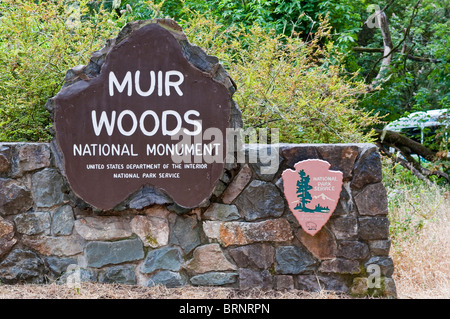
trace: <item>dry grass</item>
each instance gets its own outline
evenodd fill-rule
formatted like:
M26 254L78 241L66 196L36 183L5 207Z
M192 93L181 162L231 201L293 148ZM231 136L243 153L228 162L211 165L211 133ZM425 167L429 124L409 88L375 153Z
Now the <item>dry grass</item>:
M330 292L324 292L311 293L297 290L285 291L262 291L258 289L243 291L236 289L228 288L196 287L166 288L162 286L148 287L113 284L89 283L82 283L79 290L63 285L53 283L45 285L4 285L0 286L0 299L336 299L349 298L347 295Z
M391 253L395 266L394 279L396 283L399 298L450 298L450 192L437 188L422 188L406 189L396 195L397 199L390 201L390 216L392 231L392 249ZM402 205L395 205L396 201Z

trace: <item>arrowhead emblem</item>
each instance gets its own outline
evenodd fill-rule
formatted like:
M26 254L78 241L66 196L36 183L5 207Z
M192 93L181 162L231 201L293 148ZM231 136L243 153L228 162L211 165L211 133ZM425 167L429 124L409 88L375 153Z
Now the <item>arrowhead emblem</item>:
M342 172L329 170L331 164L325 161L317 159L311 159L298 162L294 165L294 170L290 169L285 170L282 175L285 197L291 211L305 232L313 236L324 226L336 208L341 192L343 176Z

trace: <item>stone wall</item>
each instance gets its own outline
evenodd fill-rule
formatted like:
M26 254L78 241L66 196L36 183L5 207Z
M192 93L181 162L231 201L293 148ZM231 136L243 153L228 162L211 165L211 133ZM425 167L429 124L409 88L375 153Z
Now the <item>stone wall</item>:
M373 293L380 295L395 296L395 284L391 277L394 270L393 262L389 254L390 243L386 192L381 182L381 163L376 147L369 144L307 145L279 145L280 165L276 173L266 175L261 173L262 163L228 164L223 176L210 199L197 208L188 210L178 206L166 195L150 187L143 188L109 213L95 210L74 195L56 165L51 144L23 143L1 143L0 148L0 282L10 284L25 282L40 283L55 281L65 283L71 272L78 271L81 281L114 282L149 286L159 284L174 287L185 285L272 289L332 290L356 294ZM331 169L343 171L344 181L339 204L327 224L313 237L303 231L289 209L283 195L281 173L298 161L311 158L320 158L331 163Z

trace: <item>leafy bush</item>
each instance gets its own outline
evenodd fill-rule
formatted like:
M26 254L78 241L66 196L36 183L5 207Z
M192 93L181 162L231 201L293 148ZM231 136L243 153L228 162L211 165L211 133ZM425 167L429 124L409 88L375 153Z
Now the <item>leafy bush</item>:
M51 119L45 108L46 100L53 96L59 91L66 71L79 64L86 64L91 52L100 49L105 39L113 37L119 28L118 22L112 22L111 15L104 11L98 12L92 11L88 14L87 0L74 2L64 1L52 1L2 0L0 4L0 64L1 68L0 77L0 140L7 141L48 141L51 137L49 129L51 125Z
M217 55L239 87L234 97L243 112L244 126L257 128L264 127L280 129L280 141L295 143L329 143L368 142L372 140L369 128L379 119L357 108L357 98L367 90L364 84L342 75L341 59L334 49L332 42L322 46L323 39L329 37L331 29L327 21L323 21L312 39L306 42L296 35L287 36L263 29L256 24L247 31L244 27L235 25L225 28L215 21L194 13L189 21L185 21L185 32L192 42L206 49L211 54Z

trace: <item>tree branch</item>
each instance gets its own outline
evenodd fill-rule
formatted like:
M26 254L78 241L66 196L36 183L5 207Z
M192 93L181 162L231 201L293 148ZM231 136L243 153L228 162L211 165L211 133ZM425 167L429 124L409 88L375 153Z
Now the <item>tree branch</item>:
M374 86L376 86L382 77L384 72L388 67L392 59L392 53L398 50L399 47L404 43L411 28L414 19L417 14L417 10L422 0L418 0L413 9L408 26L405 30L404 35L401 41L394 47L393 46L390 34L389 27L386 15L383 9L377 17L382 35L383 39L384 47L383 51L384 55L379 59L376 62L372 68L371 72L367 73L370 75L381 60L382 62L380 69L376 77L369 86L369 89L372 90Z
M431 58L412 56L414 55L407 54L406 57L408 59L419 62L441 63L442 63L442 61L437 59ZM373 53L383 53L385 49L381 48L373 48L359 47L355 47L351 49L356 52ZM397 50L394 51L398 51L398 48Z
M390 131L375 130L377 135L378 140L377 144L381 152L388 156L393 160L409 170L418 178L430 184L430 176L436 176L444 178L448 182L450 182L449 175L439 170L430 170L421 166L420 163L410 154L416 154L432 162L437 160L438 158L435 153L426 147L396 132ZM389 151L389 146L400 152L403 157L399 157Z
M432 151L423 145L396 132L392 131L385 130L375 129L376 136L380 141L382 143L386 143L392 145L394 145L401 150L403 148L407 148L409 149L408 153L412 154L411 153L419 155L429 161L436 161L436 154Z

